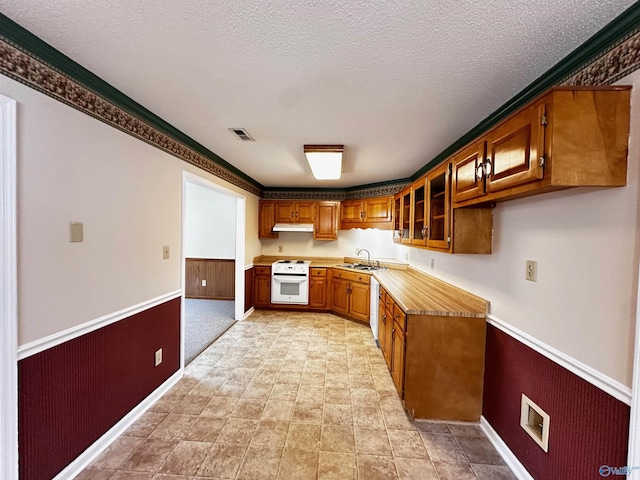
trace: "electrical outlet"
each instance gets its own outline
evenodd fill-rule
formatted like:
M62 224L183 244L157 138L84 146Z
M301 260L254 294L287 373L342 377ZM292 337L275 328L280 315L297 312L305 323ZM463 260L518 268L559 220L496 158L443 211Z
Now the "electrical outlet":
M409 260L409 252L405 252L404 255L404 260L407 261Z
M203 279L201 282L201 286L204 287L206 287L207 282L206 279Z
M435 259L431 258L430 261L430 268L433 270L435 267Z
M156 367L160 365L161 364L163 359L162 356L163 352L161 347L160 349L159 348L155 353L155 365Z
M535 261L527 260L526 263L526 268L525 279L528 281L537 282L537 262Z
M168 245L164 245L166 246L163 246L163 259L165 260L170 258L170 248Z
M278 245L278 252L281 253L283 252L283 245Z

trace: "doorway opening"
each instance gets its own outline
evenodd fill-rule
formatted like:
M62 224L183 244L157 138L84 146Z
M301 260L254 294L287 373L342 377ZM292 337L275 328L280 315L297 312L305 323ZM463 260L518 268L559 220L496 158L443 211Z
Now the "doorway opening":
M244 317L244 247L245 197L214 183L184 171L183 180L182 254L183 268L182 357L183 368L193 360L238 320Z

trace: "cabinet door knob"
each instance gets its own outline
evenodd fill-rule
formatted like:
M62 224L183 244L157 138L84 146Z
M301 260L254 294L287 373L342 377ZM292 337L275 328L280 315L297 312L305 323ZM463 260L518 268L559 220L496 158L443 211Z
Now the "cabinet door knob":
M485 175L486 177L490 177L492 173L492 166L491 159L486 159L485 163L484 164L484 169Z
M481 164L476 167L476 179L479 181L483 179L484 175L484 166L485 165Z

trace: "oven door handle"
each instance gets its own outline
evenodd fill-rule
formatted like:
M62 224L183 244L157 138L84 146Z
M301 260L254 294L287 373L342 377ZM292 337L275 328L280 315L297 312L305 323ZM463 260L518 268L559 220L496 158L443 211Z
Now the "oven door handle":
M288 274L290 273L285 274L273 273L273 277L275 278L282 279L290 278L294 279L301 278L308 278L308 275L303 273L299 274Z

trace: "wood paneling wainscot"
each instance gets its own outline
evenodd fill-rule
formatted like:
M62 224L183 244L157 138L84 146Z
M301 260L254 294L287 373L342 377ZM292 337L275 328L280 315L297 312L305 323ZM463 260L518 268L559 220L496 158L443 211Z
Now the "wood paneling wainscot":
M223 259L209 259L187 258L186 263L185 298L213 299L222 300L233 300L235 297L235 260ZM202 285L202 280L206 280L206 285Z

